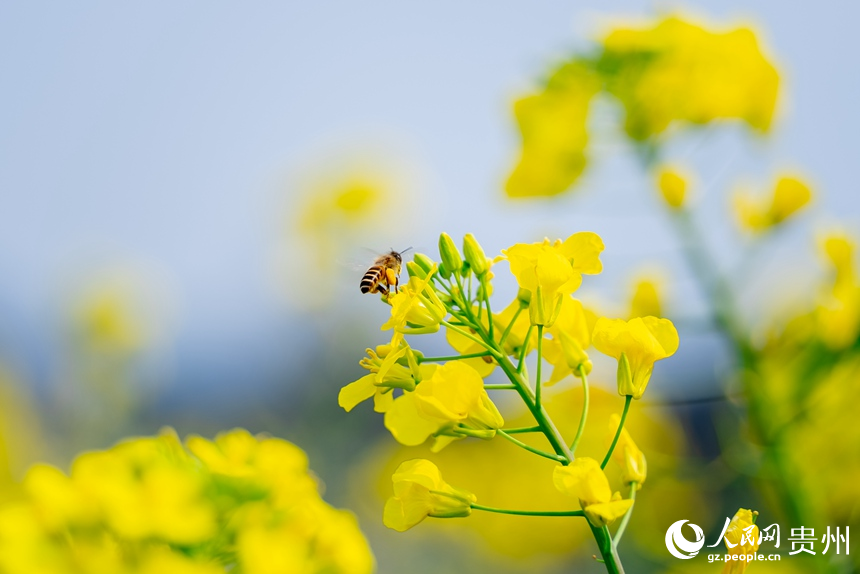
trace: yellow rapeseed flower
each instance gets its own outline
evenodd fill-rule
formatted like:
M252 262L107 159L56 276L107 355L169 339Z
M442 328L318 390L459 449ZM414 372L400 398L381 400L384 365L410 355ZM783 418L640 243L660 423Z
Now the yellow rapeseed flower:
M833 277L832 286L823 296L816 311L816 319L819 325L818 332L821 339L832 349L844 349L855 343L860 333L860 289L855 262L856 247L852 239L844 235L835 234L825 239L822 246L827 262L832 268Z
M510 356L520 356L523 345L527 345L526 353L530 352L536 348L537 340L537 334L535 330L529 336L529 329L531 325L528 314L521 311L517 314L519 310L527 308L528 304L521 301L518 296L503 311L494 314L494 326L501 335L514 320L514 322L503 344L505 353ZM525 340L528 335L528 341Z
M396 399L385 415L385 425L400 444L411 446L420 445L433 434L437 437L433 450L438 451L455 439L467 436L476 436L480 438L493 438L495 430L502 427L504 420L484 389L483 380L473 368L458 361L452 361L437 368L429 379L421 381L414 392L407 392Z
M585 309L580 301L567 296L562 299L561 308L557 319L547 331L553 338L543 342L543 357L554 367L551 375L546 384L551 385L570 375L579 376L578 370L581 366L584 370L586 375L591 371L592 365L585 350L590 346L591 332L596 318L593 313Z
M648 384L655 362L673 355L679 346L678 332L670 320L651 317L643 317L625 321L620 319L612 320L605 318L598 319L592 334L592 344L601 352L617 359L619 363L617 377L619 395L631 395L635 399L640 399Z
M512 197L551 196L563 192L575 182L586 166L587 120L590 102L599 89L600 84L596 74L583 63L573 62L565 65L553 73L542 92L518 100L514 105L514 111L523 141L521 156L517 165L506 183L506 193Z
M667 166L663 166L657 170L656 176L658 189L663 199L670 208L675 209L679 209L684 206L687 192L689 177L678 168Z
M633 500L623 500L618 493L612 494L608 479L596 460L586 457L578 457L567 466L558 466L554 469L553 480L557 489L563 493L578 499L581 506L592 525L599 527L610 524L616 519L624 515L633 504Z
M753 522L754 514L751 510L740 508L732 519L726 531L724 539L729 555L736 556L753 554L759 549L759 529ZM750 563L745 560L727 560L722 572L724 574L743 574Z
M381 326L381 330L394 329L395 333L406 334L424 334L438 331L441 322L447 313L444 305L438 296L431 282L432 276L437 270L435 265L424 278L411 277L408 283L402 287L398 293L390 295L388 299L392 306L390 318Z
M428 516L444 518L465 517L471 515L471 504L477 502L476 497L467 491L450 486L442 478L437 466L424 458L403 462L392 477L395 495L386 502L384 510L383 521L387 527L401 532L409 529L421 522Z
M627 428L623 428L612 455L613 460L618 464L622 471L622 480L626 483L637 482L637 490L644 483L647 476L647 463L644 454L640 451L628 432ZM606 439L606 445L609 446L614 438L620 421L620 415L614 414L610 417Z
M556 240L553 244L546 238L543 243L517 244L503 251L510 264L510 268L521 288L532 293L529 308L530 319L533 325L551 326L560 311L563 297L569 295L578 289L582 281L582 274L598 274L603 270L599 256L605 246L598 235L590 232L580 232L572 235L564 241Z
M375 412L385 413L393 403L392 389L397 388L412 391L420 380L431 376L437 366L431 364L417 365L413 350L406 342L401 340L397 349L391 344L377 346L376 350L366 349L368 356L360 361L360 365L371 372L342 388L338 396L338 404L348 412L363 401L373 397Z
M775 109L780 78L772 63L763 55L754 31L749 28L739 28L723 32L715 32L677 17L668 17L650 27L615 27L604 38L600 69L605 71L608 91L620 99L626 110L625 129L631 138L642 141L661 133L674 122L681 121L696 124L704 124L721 119L740 119L756 130L765 131L769 129Z
M754 232L763 232L780 224L805 207L812 199L812 193L807 184L794 177L781 177L776 181L771 196L764 198L757 198L745 193L736 194L734 198L734 206L736 215L739 222L744 228Z
M369 574L373 569L373 556L351 513L332 508L320 498L317 481L308 471L306 455L298 447L280 439L254 436L241 429L219 435L214 441L190 436L186 449L171 430L153 438L132 438L104 451L86 453L75 460L69 475L43 465L34 466L24 479L22 498L0 503L0 571L9 574L48 572L55 574L153 574L165 572L180 574L213 574L232 570L254 574L293 571ZM291 548L301 560L291 563L285 556ZM287 570L271 569L282 564Z

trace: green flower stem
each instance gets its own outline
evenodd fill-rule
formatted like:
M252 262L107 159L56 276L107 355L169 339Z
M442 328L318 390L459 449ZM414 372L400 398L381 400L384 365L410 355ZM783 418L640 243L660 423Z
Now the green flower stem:
M498 343L499 347L503 348L505 342L508 336L512 330L519 316L523 310L523 307L518 307L514 314L512 319L504 331Z
M460 355L429 357L425 357L417 356L418 363L433 362L441 362L457 360L460 360L490 356L494 355L489 351L484 351L475 353Z
M630 507L623 517L612 542L613 547L617 550L617 548L629 522L634 507L638 484L635 481L630 483L630 490L629 499L634 501L634 505Z
M488 291L488 282L485 275L481 280L481 290L483 294L484 303L485 303L487 311L488 331L488 336L490 341L494 341L494 324Z
M533 325L530 325L527 331L521 350L517 367L516 368L516 372L521 375L523 371L525 364L525 357L527 353L528 345L531 334L534 327Z
M502 436L514 444L528 451L545 458L559 462L565 461L564 456L548 453L526 444L511 436L506 432L498 428L497 434Z
M584 516L584 512L581 510L565 511L533 511L515 510L503 509L475 504L471 504L471 508L474 510L480 510L488 512L513 515L530 516Z
M519 434L537 432L541 432L541 426L533 426L531 427L523 427L508 429L503 429L508 435L515 434Z
M537 325L538 334L536 378L535 389L535 400L536 408L540 410L542 403L542 386L541 377L542 357L543 325Z
M605 468L615 448L623 429L632 399L632 395L626 395L624 407L618 427L612 442L601 464L601 469Z
M611 536L606 526L600 527L595 527L588 522L598 546L599 550L608 574L624 574L624 570L616 550L613 545Z
M744 333L737 309L737 304L730 284L721 273L703 237L688 210L675 211L672 220L675 225L686 261L711 304L714 321L725 333L734 347L742 373L760 373L758 354ZM764 464L770 467L769 475L773 477L774 491L786 516L788 522L796 524L814 523L813 511L803 502L810 498L799 491L797 473L792 464L784 455L792 449L791 445L786 444L781 435L769 427L771 400L763 386L757 383L754 377L743 374L740 378L742 387L747 400L748 418L752 432L764 447ZM833 572L826 562L817 562L818 572Z
M498 361L501 368L516 387L523 401L540 427L556 453L566 460L565 464L574 459L559 431L542 406L539 410L535 404L534 396L531 389L511 362L507 356L502 356Z
M457 332L485 348L486 348L489 353L498 359L498 352L494 349L485 341L447 321L444 320L439 323Z
M584 397L583 408L580 420L576 434L570 448L571 452L575 455L576 449L580 441L584 431L589 408L589 387L586 374L580 366L579 375L582 381Z
M513 384L485 384L484 387L485 390L515 390L517 387Z

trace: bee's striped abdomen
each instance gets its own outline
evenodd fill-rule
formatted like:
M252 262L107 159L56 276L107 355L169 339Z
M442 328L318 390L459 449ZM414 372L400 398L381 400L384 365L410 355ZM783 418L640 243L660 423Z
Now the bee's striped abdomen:
M384 268L381 266L370 267L363 277L360 283L361 293L374 293L382 289L383 293L387 291L383 286L381 289L380 281L384 275Z

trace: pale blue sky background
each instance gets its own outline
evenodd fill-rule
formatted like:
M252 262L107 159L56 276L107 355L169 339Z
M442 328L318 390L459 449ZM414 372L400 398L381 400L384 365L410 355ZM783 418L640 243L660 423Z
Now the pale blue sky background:
M2 2L0 14L0 356L37 389L50 382L69 290L112 268L129 266L145 270L170 293L169 380L189 392L203 385L232 397L257 375L277 379L313 340L301 340L309 316L284 309L271 287L269 258L285 193L272 184L286 172L337 142L390 141L392 156L421 167L423 186L440 206L396 243L431 251L439 231L477 233L490 253L518 241L590 228L607 240L606 273L592 284L607 299L622 297L631 270L656 259L673 274L673 294L694 306L695 294L678 267L678 254L637 164L624 150L605 148L577 192L552 203L504 203L500 188L518 147L509 103L543 73L547 63L588 42L605 16L649 15L676 5L650 2L373 2L146 2ZM766 47L785 73L781 119L768 142L751 142L731 128L680 140L672 153L689 161L711 187L699 194L714 244L736 245L732 228L724 223L725 189L738 175L763 180L786 165L807 174L821 194L815 214L798 224L782 248L768 252L761 269L769 280L783 280L787 290L809 283L810 231L837 219L856 231L860 209L857 178L860 91L858 5L851 2L720 1L688 3L688 11L721 23L752 20L761 28ZM712 345L689 337L687 363ZM373 301L355 301L361 313L377 311ZM684 361L678 361L675 380L683 383ZM358 355L369 341L355 341Z

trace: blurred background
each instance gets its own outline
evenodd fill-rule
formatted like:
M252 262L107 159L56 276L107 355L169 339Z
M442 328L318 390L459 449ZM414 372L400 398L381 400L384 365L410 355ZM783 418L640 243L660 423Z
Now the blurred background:
M491 521L427 524L402 535L383 529L380 513L395 463L425 451L397 448L370 407L345 414L337 405L337 390L364 374L357 364L365 350L389 339L377 329L389 312L377 299L359 294L358 282L376 252L409 247L435 256L438 233L475 233L490 257L511 244L591 230L605 240L604 273L588 280L579 295L608 315L625 316L638 277L658 282L665 314L678 323L682 344L676 356L659 364L641 411L639 443L653 467L671 469L643 499L631 525L632 572L667 571L661 537L668 524L685 517L716 533L738 506L768 509L766 489L758 491L720 429L735 424L732 351L707 319L707 305L686 264L647 171L613 126L618 112L602 101L593 117L590 165L573 191L555 198L525 202L508 199L502 190L521 148L511 103L534 89L556 62L589 48L612 21L677 12L723 27L753 25L764 53L780 70L780 95L773 127L767 136L753 136L736 124L681 133L666 146L667 155L695 172L696 218L725 271L746 263L750 242L728 214L732 192L741 184L764 189L782 171L801 174L816 194L812 207L757 247L751 265L738 275L740 304L754 339L764 341L773 327L813 305L828 269L819 254L823 233L860 230L860 195L856 190L854 135L860 132L860 76L853 72L860 41L853 28L860 11L853 3L705 2L686 3L622 2L439 2L423 6L389 2L270 3L2 4L0 12L0 316L0 413L5 481L16 481L38 459L64 467L81 450L107 447L124 436L155 433L164 425L207 436L238 426L287 438L306 450L332 504L356 510L382 572L562 572L591 556L587 534L537 530L531 518L504 521L513 531L538 532L529 544L505 544ZM448 482L477 492L503 480L487 450L466 444L439 459ZM595 383L610 392L595 402L615 409L613 366L607 362ZM502 301L515 295L514 280L500 277L496 290ZM857 379L850 370L842 375L856 397ZM857 521L856 500L844 516ZM427 351L446 349L442 336Z

